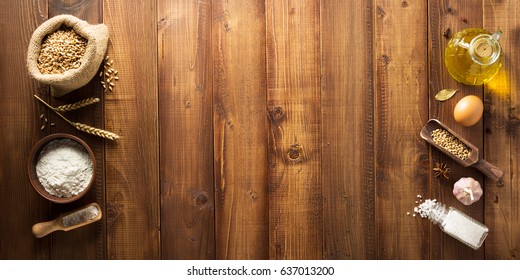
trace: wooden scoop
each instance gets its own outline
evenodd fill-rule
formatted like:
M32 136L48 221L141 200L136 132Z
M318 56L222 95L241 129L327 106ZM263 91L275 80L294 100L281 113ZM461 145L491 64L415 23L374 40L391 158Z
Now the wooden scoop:
M478 148L463 138L436 119L430 119L426 124L421 131L420 136L433 146L435 147L458 163L465 167L471 166L477 169L490 179L498 183L498 185L503 185L502 179L505 173L501 169L493 165L482 158L479 154ZM443 129L447 131L466 145L471 149L468 158L463 160L443 148L439 145L435 143L430 133L436 129Z
M38 238L43 237L57 230L68 231L87 225L100 220L102 216L101 209L97 203L92 203L79 208L62 214L58 216L55 220L44 222L38 223L32 226L32 230L33 234Z

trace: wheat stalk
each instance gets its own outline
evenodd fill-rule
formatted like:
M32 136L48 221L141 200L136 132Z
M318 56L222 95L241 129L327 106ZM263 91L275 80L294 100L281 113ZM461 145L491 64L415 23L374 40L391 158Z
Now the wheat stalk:
M70 121L53 107L37 96L35 94L34 97L50 109L65 121L78 130L94 135L108 139L113 140L119 139L119 135L116 134L111 132L96 128L81 123L75 122Z
M89 105L94 104L99 102L101 100L98 98L87 98L71 104L67 104L56 107L54 110L60 112L66 112L76 110Z

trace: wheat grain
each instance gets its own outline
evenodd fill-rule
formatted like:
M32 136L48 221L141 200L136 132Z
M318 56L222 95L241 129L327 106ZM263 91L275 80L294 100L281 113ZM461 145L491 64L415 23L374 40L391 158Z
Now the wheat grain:
M45 37L42 43L37 66L42 74L60 74L71 69L78 69L81 65L81 59L85 54L88 41L79 35L71 28L61 28Z
M114 91L116 81L120 81L118 75L117 77L118 71L112 67L113 63L113 60L109 60L109 59L108 55L105 59L103 66L104 70L100 76L104 79L100 82L103 87L104 92L106 92L110 91L110 92Z
M55 108L56 111L61 112L66 112L76 110L89 105L94 104L99 102L101 100L98 98L87 98L71 104L62 105Z

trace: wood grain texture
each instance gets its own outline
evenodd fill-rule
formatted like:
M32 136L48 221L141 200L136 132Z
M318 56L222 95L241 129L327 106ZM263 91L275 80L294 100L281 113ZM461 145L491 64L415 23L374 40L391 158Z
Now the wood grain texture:
M213 77L214 123L214 148L216 252L217 259L269 259L267 160L267 120L265 112L266 104L265 26L265 1L252 0L244 1L224 1L220 0L213 3L212 51L214 56Z
M21 1L0 1L0 120L3 124L0 151L0 234L0 259L477 259L518 260L520 236L519 166L520 154L519 48L519 4L512 0L387 1L295 0L142 0L25 0ZM63 13L72 14L93 23L104 22L111 33L108 53L121 77L113 93L102 94L98 76L83 88L60 98L50 97L49 88L30 79L25 64L27 46L33 30L51 16ZM95 187L80 201L64 205L50 204L30 187L26 167L31 145L46 135L57 132L69 132L85 140L94 150L98 164ZM500 39L504 52L503 72L484 87L463 85L454 81L444 66L444 52L449 38L466 27L483 27L493 32L500 27L504 33ZM504 186L500 187L472 168L464 168L420 139L419 132L429 118L437 118L478 147L485 159L505 170ZM435 198L485 223L491 231L482 248L475 251L454 239L426 220L411 216L419 193L423 198ZM95 201L103 207L104 221L69 232L56 232L39 240L31 234L31 225L55 218L59 213ZM102 103L67 114L71 119L119 133L122 139L110 142L75 130L33 100L36 93L56 106L96 95ZM484 119L473 127L462 127L453 120L453 107L464 95L474 94L485 99ZM471 206L463 206L452 194L453 184L462 177L473 177L483 185L485 197ZM434 177L432 167L440 161L451 167L450 180ZM448 87L459 90L452 99L440 103L433 98L437 92ZM57 125L41 130L40 113Z
M456 82L447 71L444 62L444 54L446 46L449 40L442 35L449 27L451 36L464 28L482 26L482 1L471 0L473 1L452 1L446 2L429 1L429 52L430 68L429 77L430 81L429 85L430 107L429 117L438 119L458 134L482 150L483 146L482 121L468 129L456 123L453 117L453 110L457 102L466 95L476 95L482 98L482 86L469 86ZM464 168L451 159L432 148L432 153L430 171L432 187L430 196L437 199L446 205L455 207L481 222L483 221L483 201L474 204L469 208L459 202L452 193L454 183L462 177L471 177L483 184L483 175L472 168ZM483 259L483 249L476 252L472 249L444 233L437 226L432 226L430 248L432 252L431 259ZM443 180L434 177L431 171L433 164L438 162L446 163L451 169L450 180ZM460 89L452 99L442 102L436 101L434 97L437 92L448 88Z
M158 1L159 85L160 139L161 211L162 259L215 259L215 224L213 166L213 128L212 89L211 22L212 7L210 1Z
M376 259L374 195L374 182L373 178L374 166L373 127L374 123L373 44L373 1L358 1L353 6L351 2L339 0L335 1L321 1L321 45L322 58L321 73L322 133L323 137L322 150L322 173L324 204L324 259ZM364 28L351 28L357 25Z
M486 110L484 117L484 156L487 160L501 168L505 172L504 185L500 187L496 184L489 180L485 181L485 223L490 229L490 233L485 242L485 259L520 259L520 219L519 182L517 169L520 158L520 119L519 102L520 68L516 62L520 57L515 49L520 44L518 26L520 20L518 13L520 6L516 1L495 1L485 0L484 5L484 22L483 27L491 33L499 29L504 33L499 39L503 52L503 64L502 69L497 76L486 84L485 89Z
M129 6L127 0L104 1L103 22L109 27L110 37L108 53L119 71L120 80L114 92L105 95L105 128L122 136L118 141L106 141L106 193L107 241L107 255L109 259L160 259L160 251L159 159L158 126L157 50L156 2L151 0L136 2Z
M321 259L323 255L323 201L321 180L320 77L320 63L319 26L320 18L319 1L310 0L302 1L279 1L267 0L266 5L267 31L267 103L270 123L269 128L268 156L269 170L269 203L270 259Z
M412 212L418 195L428 193L428 145L420 140L419 133L428 116L427 60L427 49L423 46L427 45L427 6L425 1L375 1L375 15L376 77L377 85L375 97L375 110L376 114L375 129L375 153L376 229L379 259L425 259L429 258L428 239L428 222L414 218L406 212Z
M92 225L68 232L57 232L51 236L52 242L51 255L53 259L106 259L106 234L105 219ZM92 202L97 202L104 212L104 205L105 199L104 190L104 143L103 139L77 130L52 113L49 117L50 122L55 122L55 126L47 126L51 133L67 133L75 135L86 142L93 151L96 159L95 181L89 192L79 200L73 203L65 205L53 205L52 210L53 218L59 216L61 213L75 209ZM59 98L48 97L54 107L75 102L88 97L99 97L102 102L65 114L71 120L99 128L104 128L104 117L103 113L104 95L97 74L92 81L83 87ZM102 0L77 0L73 1L49 0L49 18L63 14L71 14L91 24L97 24L102 23ZM84 240L79 244L77 240Z
M0 218L0 259L46 259L50 257L50 243L48 239L35 239L30 230L33 224L50 218L50 203L36 193L30 184L27 173L27 163L32 146L46 134L40 130L41 124L39 117L41 113L38 106L33 99L32 94L39 91L39 86L27 73L25 63L28 45L32 33L41 23L47 19L47 1L22 1L14 5L9 1L0 1L0 25L2 29L0 36L2 44L0 48L0 84L2 95L0 102L0 120L2 124L2 145L0 145L0 210L3 214Z
M102 23L103 19L103 0L48 0L49 4L49 14L52 16L63 14L68 14L73 15L81 19L93 24L98 23Z

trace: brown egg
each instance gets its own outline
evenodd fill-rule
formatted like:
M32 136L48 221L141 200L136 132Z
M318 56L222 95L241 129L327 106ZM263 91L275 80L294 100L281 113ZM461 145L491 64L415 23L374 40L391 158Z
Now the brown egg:
M456 122L464 126L472 126L476 124L481 119L483 112L484 107L482 100L478 97L474 95L468 95L460 100L456 105L454 109L454 118Z

